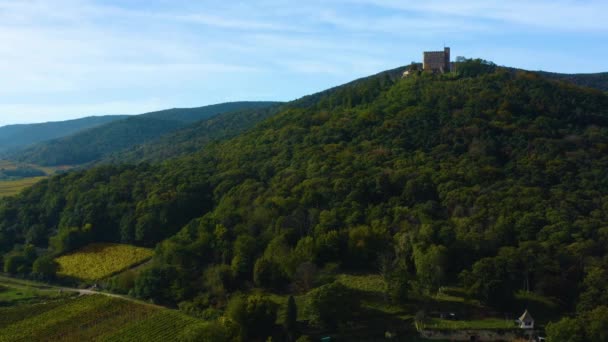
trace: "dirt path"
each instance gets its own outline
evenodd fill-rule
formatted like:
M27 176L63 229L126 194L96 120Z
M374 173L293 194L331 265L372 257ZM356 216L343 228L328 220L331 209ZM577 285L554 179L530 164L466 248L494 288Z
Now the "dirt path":
M63 292L74 292L80 295L101 295L124 300L143 305L152 306L157 308L170 309L166 307L154 304L123 295L99 291L92 289L82 289L60 286L51 285L28 280L24 280L0 275L0 285L16 288L32 288L42 292L58 291Z
M65 287L58 287L55 289L70 292L76 292L82 295L101 295L114 298L125 300L139 304L144 305L160 308L167 309L171 309L166 307L159 305L136 299L128 296L111 293L94 290L88 289L81 289Z

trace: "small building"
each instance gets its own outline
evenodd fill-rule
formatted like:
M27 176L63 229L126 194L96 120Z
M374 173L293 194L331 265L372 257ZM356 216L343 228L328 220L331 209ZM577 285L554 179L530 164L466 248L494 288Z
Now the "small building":
M423 70L426 71L445 73L451 71L450 52L450 47L445 47L443 51L431 51L423 52Z
M533 329L534 327L534 320L533 318L528 311L529 310L525 310L525 312L521 315L517 321L518 324L520 328L525 329Z

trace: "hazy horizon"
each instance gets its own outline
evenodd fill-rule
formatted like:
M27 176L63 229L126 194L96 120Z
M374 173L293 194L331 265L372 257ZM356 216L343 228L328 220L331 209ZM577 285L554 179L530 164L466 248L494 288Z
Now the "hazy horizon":
M387 0L348 0L314 1L296 5L276 0L266 0L253 3L166 1L159 0L127 5L114 0L70 0L17 2L0 0L0 35L4 43L0 50L0 67L5 81L0 88L0 125L68 120L94 115L135 114L175 107L195 107L231 101L287 101L378 72L419 61L423 50L440 50L444 45L452 47L452 56L480 57L505 66L564 73L587 73L607 71L602 58L588 58L607 55L608 4L600 1L573 2L569 1L468 1L455 3L444 0L424 3Z

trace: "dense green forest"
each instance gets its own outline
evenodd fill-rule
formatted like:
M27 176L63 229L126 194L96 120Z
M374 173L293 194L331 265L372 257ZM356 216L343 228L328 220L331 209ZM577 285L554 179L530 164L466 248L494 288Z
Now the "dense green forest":
M69 165L81 165L102 159L110 154L141 144L153 141L164 135L178 130L198 121L210 118L219 114L247 109L254 109L267 107L277 104L273 102L232 102L196 108L178 109L172 109L138 115L115 121L96 127L78 132L72 135L53 140L42 142L29 147L10 151L7 155L8 159L46 166Z
M307 282L307 270L333 267L356 272L377 272L380 267L387 281L387 299L401 304L407 291L430 296L446 285L464 286L470 296L498 310L508 310L517 291L525 291L557 300L560 312L577 312L579 316L548 326L552 337L579 331L582 325L599 320L608 303L608 225L608 96L600 91L550 80L526 71L516 73L471 60L455 73L440 75L421 73L401 80L402 69L387 72L288 104L278 113L230 141L209 143L202 151L160 164L102 166L52 177L14 197L0 201L0 248L5 255L5 271L28 273L34 258L31 245L60 254L93 241L123 242L156 247L155 266L141 273L125 290L137 296L210 314L208 309L225 310L230 315L242 307L267 311L257 296L228 301L229 294L255 286L279 292L307 291L324 281ZM340 324L339 316L323 315L322 306L346 290L329 283L312 291L311 306L320 310L311 323L330 328Z
M124 115L109 115L107 116L95 116L66 121L29 124L8 125L0 127L0 152L4 152L8 150L23 147L44 141L58 138L70 135L82 130L105 124L114 121L128 117Z
M552 79L569 82L577 85L582 86L593 88L605 91L608 91L608 73L604 72L604 73L577 74L567 74L555 73L539 71L538 73L542 76Z
M208 119L197 122L177 131L165 135L151 142L135 146L129 149L113 153L97 162L98 164L113 163L124 163L157 162L193 153L198 151L208 144L214 141L232 138L278 112L281 104L270 106L236 111L219 114Z

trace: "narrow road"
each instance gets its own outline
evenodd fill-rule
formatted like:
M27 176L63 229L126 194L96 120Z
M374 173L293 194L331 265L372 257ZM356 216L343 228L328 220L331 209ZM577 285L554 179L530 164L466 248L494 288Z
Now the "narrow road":
M55 287L56 290L61 290L67 292L75 292L81 295L101 295L114 298L125 300L139 304L144 305L151 306L159 308L168 309L172 309L170 308L159 305L136 299L125 295L121 295L112 293L88 289L81 289L65 287Z
M51 285L28 280L19 279L10 277L4 275L0 275L0 285L10 287L23 289L24 288L33 288L39 291L53 291L74 292L80 295L101 295L124 300L143 305L152 306L157 308L170 309L170 308L140 300L124 295L117 294L99 291L91 289L82 289L60 286Z

